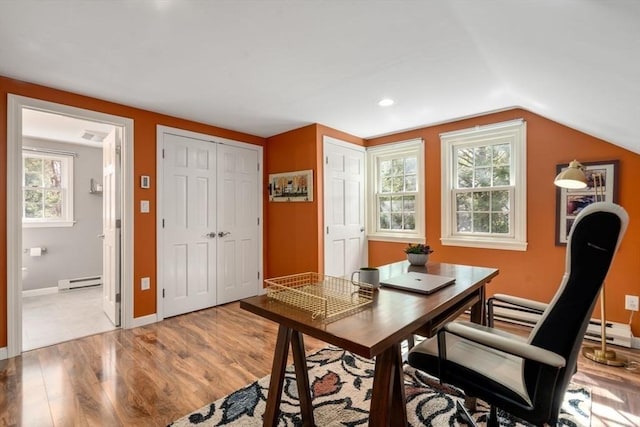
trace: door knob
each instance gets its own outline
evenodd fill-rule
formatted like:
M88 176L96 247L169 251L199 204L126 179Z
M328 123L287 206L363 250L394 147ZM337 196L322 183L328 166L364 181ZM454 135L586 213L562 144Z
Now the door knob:
M215 238L216 237L216 233L214 232L210 232L202 236L203 237L211 238Z
M105 238L105 234L100 234L96 236L100 239L104 239Z
M224 237L232 233L228 232L218 232L218 237Z
M360 230L360 232L364 232L364 227L361 227Z

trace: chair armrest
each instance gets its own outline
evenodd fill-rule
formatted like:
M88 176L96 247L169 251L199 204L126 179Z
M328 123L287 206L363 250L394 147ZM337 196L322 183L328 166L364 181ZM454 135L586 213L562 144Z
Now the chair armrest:
M549 304L545 303L532 300L514 296L502 294L494 294L489 300L493 300L506 303L520 307L529 309L541 312L544 312Z
M566 363L565 358L555 353L529 344L520 340L514 340L502 335L494 334L490 332L467 326L458 322L451 322L446 324L439 333L439 335L447 332L488 347L508 353L522 358L540 363L558 369L564 367ZM444 359L447 359L445 354Z

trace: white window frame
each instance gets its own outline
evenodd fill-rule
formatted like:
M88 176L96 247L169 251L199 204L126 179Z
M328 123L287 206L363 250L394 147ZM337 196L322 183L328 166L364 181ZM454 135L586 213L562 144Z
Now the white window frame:
M441 156L442 178L441 205L441 243L445 246L457 246L522 251L527 250L526 221L527 208L526 202L526 123L522 118L505 122L445 133L441 134ZM512 214L511 234L504 236L481 234L457 234L455 201L456 167L455 149L461 146L469 147L488 145L498 141L509 142L511 146L510 171L510 184L507 188L511 191L511 207ZM500 187L487 187L487 189L496 189Z
M24 218L24 186L21 200L22 204L22 226L26 228L65 227L71 227L75 224L74 217L74 173L73 169L74 163L74 157L71 155L55 153L40 153L23 150L21 160L22 158L22 181L24 184L24 161L25 157L57 160L61 161L62 167L61 173L62 177L61 185L62 201L62 218L58 219L38 218Z
M366 191L368 204L367 217L367 236L369 240L382 241L416 243L423 243L425 239L425 193L424 144L422 138L410 140L367 148L367 186ZM378 167L379 161L393 157L406 156L416 154L417 160L417 189L415 205L415 230L378 230L379 219L378 192Z

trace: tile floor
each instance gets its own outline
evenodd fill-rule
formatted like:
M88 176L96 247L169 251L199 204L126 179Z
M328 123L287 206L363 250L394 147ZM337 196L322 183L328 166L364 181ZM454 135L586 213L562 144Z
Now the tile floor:
M26 351L82 337L115 329L113 325L102 310L102 286L94 286L44 295L23 297L23 351Z

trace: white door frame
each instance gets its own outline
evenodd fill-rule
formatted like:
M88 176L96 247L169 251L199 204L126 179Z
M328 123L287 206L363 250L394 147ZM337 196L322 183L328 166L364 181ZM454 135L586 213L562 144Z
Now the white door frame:
M364 238L365 242L362 257L362 261L368 264L368 240L366 235L368 214L367 193L367 160L365 147L324 135L323 138L323 151L322 156L324 160L323 163L323 186L325 194L323 195L324 203L324 211L323 215L324 221L323 227L324 245L324 258L325 272L326 270L326 264L328 256L327 251L328 250L327 227L326 218L327 220L327 200L326 193L330 184L326 166L327 146L328 143L349 149L365 153L364 164L363 162L364 170L363 169L364 177L364 201L363 205L364 209L364 222L365 234Z
M123 328L134 327L133 310L133 207L133 129L134 123L132 119L31 98L9 94L8 100L7 147L7 290L8 314L7 318L8 352L7 357L14 357L22 353L22 312L21 265L22 233L21 192L21 184L22 108L28 108L88 120L106 123L124 128L124 132L121 151L122 195L121 298L123 318L121 323Z
M157 260L156 264L157 300L156 318L158 322L164 319L164 311L162 290L164 289L164 278L160 270L160 266L163 261L162 257L163 251L163 232L162 221L164 217L163 204L163 191L164 187L163 176L163 135L166 133L216 143L220 143L229 145L257 150L259 163L258 186L259 223L258 232L258 271L262 281L264 277L263 260L263 227L264 222L263 215L263 147L258 145L232 140L216 136L161 125L157 125L156 148L156 208L157 212L156 223L156 248ZM258 293L265 293L264 289L260 288Z

